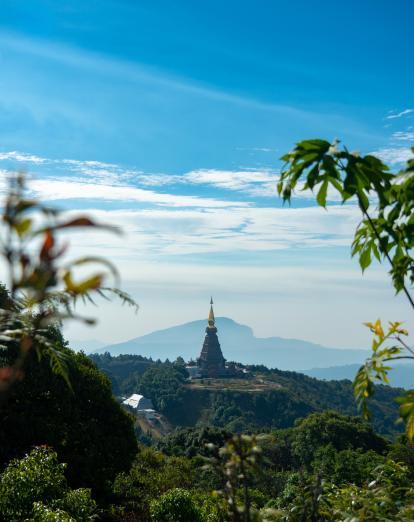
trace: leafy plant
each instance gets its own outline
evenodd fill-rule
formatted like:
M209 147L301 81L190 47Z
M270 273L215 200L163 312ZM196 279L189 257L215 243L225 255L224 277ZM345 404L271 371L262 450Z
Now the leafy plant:
M408 161L406 168L396 174L390 172L388 167L379 159L372 155L361 156L356 152L350 152L345 148L340 148L337 139L332 143L324 140L314 139L299 142L292 151L280 158L285 162L277 188L284 201L290 202L295 189L316 191L316 200L319 205L325 208L331 191L337 194L344 204L352 198L356 199L362 214L362 221L356 230L352 250L352 255L358 255L361 268L365 270L371 263L373 257L380 261L386 259L390 265L393 284L397 292L403 291L414 310L414 302L409 286L414 284L414 260L412 251L414 244L414 158Z
M278 185L278 193L289 203L296 187L306 190L316 190L316 202L325 208L330 190L337 193L343 204L352 198L356 199L362 214L362 219L355 232L351 255L358 255L360 265L363 272L371 263L374 256L379 262L385 260L389 263L392 282L397 293L403 291L410 305L414 310L414 300L411 292L414 281L414 158L410 159L403 170L397 173L391 173L386 165L373 155L362 156L345 148L340 148L337 139L332 143L318 139L299 142L292 151L282 157L285 162ZM374 382L388 383L388 373L392 368L386 363L400 359L414 359L414 350L402 339L409 334L398 322L391 322L385 334L380 320L375 323L366 323L373 333L372 354L358 372L354 381L355 397L365 417L369 416L367 400L374 393ZM414 436L414 391L410 390L398 399L401 417L406 423L407 435L411 440ZM386 346L389 340L397 341L391 346Z
M84 257L72 260L65 260L68 245L59 240L61 234L67 230L80 229L103 229L118 233L118 229L111 225L104 225L82 215L67 218L59 211L29 197L24 176L22 174L10 176L10 187L3 209L2 219L3 227L0 238L0 254L5 260L9 275L9 293L4 290L0 310L0 347L5 354L0 372L0 392L6 392L11 385L24 376L24 366L28 353L34 350L39 358L47 356L54 372L62 376L70 386L65 354L58 350L50 341L45 333L50 325L58 324L67 319L79 319L89 324L94 323L93 319L78 316L73 309L75 302L80 299L92 301L94 295L108 296L114 294L130 305L136 306L133 300L117 287L119 279L116 268L105 258L95 257ZM101 269L81 278L77 276L78 271L91 265L100 265ZM110 275L115 279L115 287L108 287L106 283Z
M190 492L180 488L176 488L169 491L163 495L158 499L153 501L151 505L151 520L154 522L203 522L201 513L199 509L196 505L192 497Z
M207 465L212 467L223 475L224 488L216 493L223 497L226 503L228 518L233 522L250 522L259 521L260 517L258 511L254 506L252 500L252 493L251 489L255 475L260 475L260 469L259 464L262 451L258 444L255 436L241 435L235 435L223 446L218 449L210 442L209 447L215 454Z
M53 450L45 447L34 448L31 453L22 459L12 461L0 477L0 511L1 519L10 522L25 520L32 516L35 521L49 520L54 521L70 521L75 520L81 522L93 521L96 510L96 504L91 498L91 491L86 489L76 490L70 490L67 485L64 473L66 465L58 462L57 455Z

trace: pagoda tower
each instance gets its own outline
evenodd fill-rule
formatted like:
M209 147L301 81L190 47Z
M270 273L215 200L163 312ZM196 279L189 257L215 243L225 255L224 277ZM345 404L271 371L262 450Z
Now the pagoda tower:
M206 333L200 356L197 360L198 365L202 377L221 377L226 375L225 360L223 356L217 334L217 329L215 326L215 320L213 308L213 300L211 297L210 305L210 309L208 317L208 325L205 331Z

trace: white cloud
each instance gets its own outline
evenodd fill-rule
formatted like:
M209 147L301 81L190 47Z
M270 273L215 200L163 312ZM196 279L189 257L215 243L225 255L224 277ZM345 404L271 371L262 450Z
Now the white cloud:
M399 163L403 163L407 161L414 156L412 152L411 152L410 148L400 147L395 148L391 147L387 148L380 149L371 153L371 154L376 156L382 160L386 163L395 164Z
M35 155L14 151L6 152L0 153L0 160L10 160L25 163L42 164L49 160Z
M294 209L290 208L261 208L247 207L196 209L161 209L115 210L88 210L98 221L114 223L126 232L124 237L105 237L99 232L92 233L86 245L80 237L78 245L90 253L96 247L97 252L123 260L128 259L135 260L140 257L151 256L228 253L276 251L291 248L339 246L350 245L353 231L360 218L360 213L357 207L353 205L331 207L328 212L318 207Z
M393 119L400 118L410 113L414 112L414 109L406 109L400 112L391 112L388 116L387 114L386 119Z
M392 134L392 138L402 141L414 141L414 132L410 131L397 131Z
M235 171L211 169L201 169L188 172L182 177L183 181L192 184L204 184L214 186L218 188L245 192L252 195L276 195L276 186L278 175L274 171L266 170L253 170Z
M39 197L46 200L57 200L80 199L114 201L129 202L150 203L158 205L174 207L203 207L201 208L218 207L248 206L248 203L241 203L211 198L204 198L195 196L177 195L157 192L132 186L124 186L75 180L69 179L48 178L46 179L36 179L31 182L30 187L35 193Z
M258 152L273 153L277 153L278 151L278 149L266 147L252 147L248 148L244 147L237 147L236 150L243 151Z
M30 182L30 189L36 197L48 201L61 200L82 201L79 206L84 208L86 200L89 206L102 207L105 202L107 210L92 210L97 216L126 230L129 239L105 241L99 233L94 242L86 244L87 251L94 245L98 248L97 253L104 251L108 255L121 255L125 257L145 255L175 255L189 254L273 251L293 247L341 246L350 243L350 235L358 220L359 212L355 205L333 206L328 213L319 207L297 208L256 207L252 201L235 201L231 198L205 197L188 194L188 187L194 185L208 185L221 189L242 192L251 196L276 196L277 173L270 170L229 170L207 169L194 170L180 176L153 174L146 175L138 171L129 170L114 164L93 161L63 160L48 160L42 157L43 161L38 172ZM186 186L186 194L144 187L150 185L155 187L169 184ZM54 172L62 167L62 176L53 175L48 172L48 165L52 166ZM310 193L298 191L298 197L314 199ZM18 161L29 155L12 153ZM110 209L114 201L120 210ZM72 175L67 175L68 166ZM329 199L336 200L333 194Z

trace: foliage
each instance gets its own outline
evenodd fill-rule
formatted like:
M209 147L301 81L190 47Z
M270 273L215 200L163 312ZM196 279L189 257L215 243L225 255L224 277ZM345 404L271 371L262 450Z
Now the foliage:
M63 496L66 486L66 481L64 475L65 464L58 464L56 453L44 448L39 448L32 451L32 453L20 461L16 459L10 463L7 468L2 474L0 480L0 511L4 517L11 519L22 519L31 513L33 502L36 500L42 500L48 502Z
M0 477L0 514L3 520L12 522L22 520L32 516L34 521L47 520L75 520L81 522L93 520L96 506L90 495L90 490L69 490L64 474L66 465L58 463L57 454L52 450L45 447L35 448L29 455L20 460L15 460L10 463Z
M414 442L405 440L405 437L401 437L398 441L391 445L390 449L387 455L389 459L393 461L404 465L410 474L410 478L414 479Z
M76 522L76 519L71 516L65 511L58 508L52 508L46 505L41 502L35 502L33 505L33 510L32 517L29 522Z
M68 489L63 497L55 502L54 505L75 517L77 522L86 522L95 519L94 513L96 512L96 505L95 501L91 499L91 489L80 488L75 490Z
M99 369L105 373L110 378L114 394L117 395L134 393L136 390L137 377L145 372L151 364L155 364L152 360L139 355L120 355L116 357L111 356L110 352L106 352L102 354L90 354L89 356Z
M177 488L167 492L158 499L153 501L151 504L151 520L154 522L202 522L202 518L200 510L196 505L190 493L183 489Z
M191 489L195 481L195 469L188 459L177 457L168 457L150 448L141 447L140 451L128 473L125 472L118 475L114 483L113 489L117 499L125 508L127 512L134 512L139 514L143 517L147 516L149 512L149 507L151 500L159 498L164 493L172 489L181 487Z
M325 519L330 520L343 520L351 522L352 520L379 521L393 520L408 521L413 519L414 513L414 489L406 468L392 461L388 461L373 471L373 480L367 481L361 488L352 484L341 487L335 486L328 490L323 500Z
M128 469L136 453L137 449L132 420L113 398L109 381L84 354L73 352L64 346L64 341L59 331L55 329L47 333L54 346L65 354L73 389L73 393L62 379L52 371L46 358L38 362L34 353L30 354L26 362L26 378L11 389L6 403L0 405L0 463L5 464L13 457L20 457L34 445L47 444L56 450L60 459L68 464L67 475L71 486L93 488L95 494L101 497L107 495L111 488L111 482L119 472Z
M164 414L173 418L177 415L177 409L183 406L183 386L188 375L184 367L178 364L166 362L165 364L160 363L149 367L141 376L137 376L136 385L139 392L152 400L156 409Z
M372 450L365 451L361 448L357 449L348 449L340 451L335 450L332 445L326 445L321 447L315 451L311 467L314 475L321 474L325 481L329 481L338 485L346 483L350 483L360 485L365 481L374 468L384 463L385 457Z
M217 450L215 455L210 460L210 466L222 473L223 477L224 486L222 490L217 492L226 500L226 509L229 519L234 522L252 522L258 519L258 511L255 509L251 489L255 475L259 474L260 470L259 465L262 451L255 437L244 435L236 435L229 440L226 444Z
M285 162L278 185L278 191L285 201L290 202L293 190L300 184L303 190L317 190L316 201L321 206L326 207L329 189L338 192L343 204L352 198L356 198L362 214L362 220L355 232L352 248L352 256L358 255L360 265L363 271L370 265L373 257L380 261L386 260L390 266L390 273L396 293L403 291L414 310L414 304L411 289L414 285L414 158L409 159L404 170L396 174L389 172L389 168L377 158L371 155L361 156L357 153L351 153L345 148L338 148L338 140L332 144L323 140L306 140L298 143L292 151L282 157ZM372 355L360 369L355 379L354 384L356 398L366 417L369 413L366 400L373 392L373 381L388 383L387 373L392 369L385 363L399 359L414 359L414 350L401 338L409 333L401 327L401 322L390 323L389 330L385 334L380 320L375 323L367 323L374 334L372 346ZM410 439L414 437L414 390L409 390L399 398L400 408L400 415L406 424L407 435ZM389 339L397 340L397 345L383 347Z
M229 431L223 429L210 426L206 426L198 428L187 428L176 431L160 440L157 447L166 454L179 456L194 457L198 455L206 457L210 455L209 446L212 444L220 447L224 445L226 441L230 439L232 435Z
M335 451L351 449L373 450L378 453L384 453L387 447L387 443L385 439L375 434L370 426L357 417L347 417L335 412L323 412L325 413L312 414L298 423L296 428L291 433L291 442L292 452L300 464L309 466L315 457L315 450L331 445Z
M235 388L227 381L217 381L217 387L208 389L195 387L183 378L183 368L173 363L149 363L148 373L133 372L128 376L127 369L129 362L132 368L141 362L133 356L125 355L111 358L110 363L104 364L100 361L100 367L110 376L119 371L123 383L130 380L134 382L130 392L140 392L151 398L156 408L162 408L162 412L174 427L216 427L228 432L258 432L274 428L286 428L292 426L298 418L302 418L311 413L326 410L336 410L349 415L356 415L358 411L354 399L351 381L321 381L299 373L267 368L263 366L248 366L251 377L249 382L266 381L269 385L269 389L263 388L260 393L253 393ZM387 436L393 436L404 428L395 424L398 414L398 405L393 401L402 391L381 385L375 387L376 393L369 401L369 405L374 414L372 421L376 430ZM194 434L194 441L186 440L186 435L178 433L171 437L177 437L175 455L200 454L197 450L197 438L201 434ZM180 447L186 447L185 452L179 452ZM164 445L161 449L171 453ZM217 445L223 442L211 440Z
M85 257L64 262L67 245L60 243L59 238L62 233L72 229L103 228L113 231L118 231L114 226L104 226L85 216L77 216L64 219L59 211L28 197L24 175L10 177L10 187L3 209L2 219L3 227L0 237L0 254L8 267L10 295L2 299L3 305L0 311L0 338L1 346L8 354L0 369L0 392L5 392L16 382L23 378L26 359L30 352L35 351L39 359L45 357L49 360L53 371L63 377L70 387L66 357L62 351L57 350L45 334L49 325L58 324L67 319L80 319L91 324L93 320L79 317L74 313L73 306L78 299L92 300L93 296L113 293L129 304L136 306L129 296L117 288L107 288L106 282L110 273L118 283L118 275L115 267L104 258L94 257ZM79 270L91 265L99 265L102 269L81 279L78 275Z
M372 343L372 356L366 360L364 365L359 370L354 380L354 391L356 399L366 418L369 418L369 410L367 404L367 399L372 396L375 390L373 383L378 382L389 383L388 374L391 368L387 363L394 360L408 358L406 359L414 358L410 356L401 356L400 354L406 349L413 353L411 349L403 342L402 336L408 336L407 330L401 327L401 323L397 322L389 323L388 331L384 331L381 321L378 320L374 323L365 323L374 335ZM410 439L414 436L414 406L410 400L411 393L407 392L403 397L399 398L399 402L401 403L400 416L406 420L407 430L407 434ZM390 340L397 344L390 346L385 346Z
M379 260L387 259L391 266L391 274L394 286L397 292L404 290L413 308L414 304L406 284L414 284L414 259L411 252L414 246L414 221L413 217L414 201L414 158L408 161L406 168L397 174L390 173L388 168L381 160L371 155L361 156L357 153L338 147L339 142L330 143L324 140L306 140L298 143L292 151L282 157L285 162L278 185L278 191L282 196L284 201L290 201L292 193L299 183L303 190L312 190L317 189L316 200L320 206L326 207L329 189L338 193L343 203L355 197L363 215L363 219L356 231L352 250L353 256L358 254L361 267L364 271L370 264L373 256ZM374 217L367 212L375 204Z

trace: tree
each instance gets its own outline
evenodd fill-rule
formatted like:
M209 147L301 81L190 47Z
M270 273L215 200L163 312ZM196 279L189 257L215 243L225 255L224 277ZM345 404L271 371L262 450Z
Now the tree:
M91 498L90 490L83 489L73 490L69 489L64 474L66 465L58 462L57 455L51 448L41 447L33 450L21 460L15 460L11 462L0 476L0 511L1 519L8 522L20 521L32 516L35 521L54 520L75 520L79 522L86 522L94 519L94 514L96 510L96 504Z
M190 492L179 488L166 492L159 500L154 500L151 506L151 519L155 522L202 522L201 513L191 496Z
M183 366L170 363L161 363L150 366L141 376L137 375L136 385L140 393L150 398L153 402L156 409L168 416L172 417L177 416L178 408L183 407L183 385L187 377L187 372Z
M383 438L375 434L371 426L357 417L353 417L345 416L335 412L314 413L299 422L292 432L292 448L294 456L298 457L300 464L309 465L314 458L316 451L320 448L329 445L337 451L352 449L373 450L378 453L384 453L388 445L387 441Z
M98 497L107 496L111 489L111 482L119 472L128 469L137 451L132 419L120 406L113 397L109 380L99 371L88 357L81 353L75 353L66 347L59 330L48 331L48 341L53 343L54 347L65 355L68 368L68 376L72 385L71 390L62 378L53 372L47 360L43 358L39 362L32 351L28 356L26 362L26 377L10 389L7 402L0 405L0 463L4 464L14 457L19 458L33 446L46 444L56 450L60 459L68 464L67 476L71 486L92 488Z
M373 257L389 264L392 282L396 292L404 292L410 306L414 309L412 290L414 283L414 158L410 159L403 170L392 174L384 163L373 155L361 156L344 148L340 148L337 140L332 144L325 140L313 139L299 142L292 151L281 157L285 162L278 185L278 193L289 203L296 186L306 190L316 190L316 202L326 208L329 190L336 192L344 204L352 198L356 200L362 215L361 221L355 232L351 255L358 255L360 266L363 271L370 265ZM402 339L409 333L397 322L390 323L386 333L379 320L374 323L366 323L374 334L372 346L372 355L360 369L354 381L355 396L365 416L370 415L365 401L374 393L373 381L388 383L387 373L391 369L386 363L399 359L414 359L414 350ZM400 415L406 422L408 438L414 438L414 390L409 390L400 399ZM386 345L393 340L396 344Z
M148 516L151 500L158 499L166 492L175 488L184 488L189 489L193 488L196 478L195 469L189 459L178 457L169 457L150 448L141 447L139 452L129 471L121 473L116 477L113 488L117 501L121 503L127 512L131 512L140 516L145 520Z

